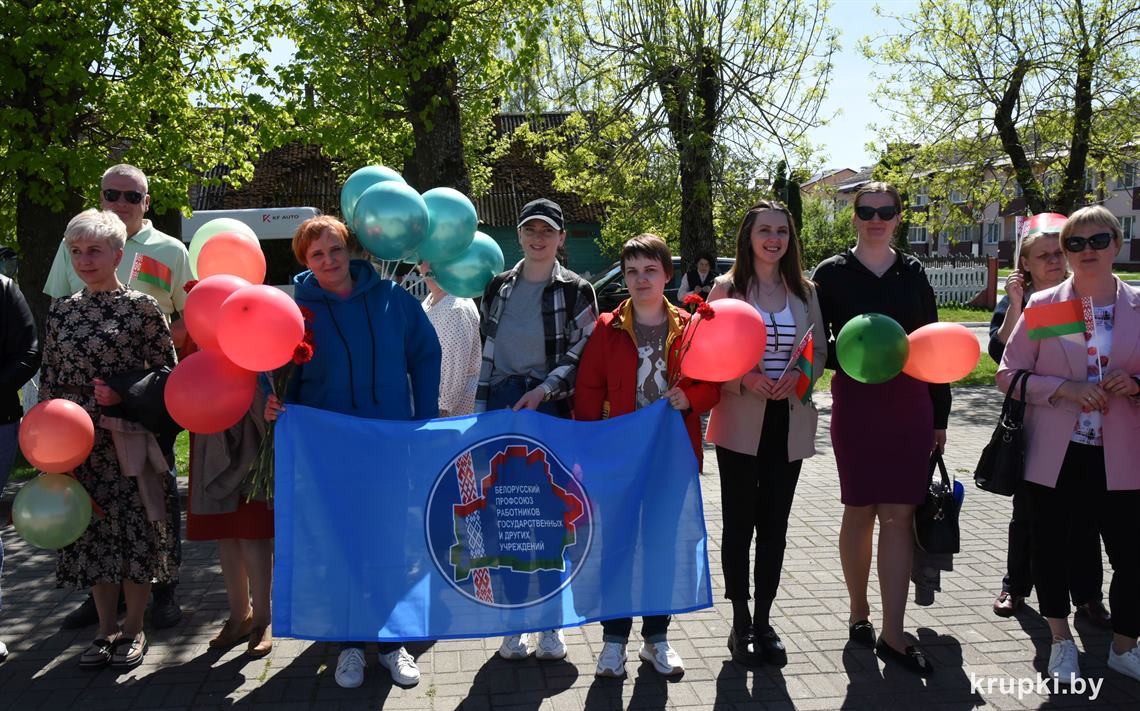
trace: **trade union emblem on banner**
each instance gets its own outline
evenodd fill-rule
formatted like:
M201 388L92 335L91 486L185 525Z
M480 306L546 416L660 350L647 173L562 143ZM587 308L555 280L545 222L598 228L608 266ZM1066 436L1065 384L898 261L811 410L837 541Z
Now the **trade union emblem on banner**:
M522 607L537 604L562 591L571 581L589 552L593 530L590 501L578 478L538 441L512 434L486 440L459 454L439 475L429 497L425 521L427 540L434 562L445 579L463 595L482 604L497 607Z

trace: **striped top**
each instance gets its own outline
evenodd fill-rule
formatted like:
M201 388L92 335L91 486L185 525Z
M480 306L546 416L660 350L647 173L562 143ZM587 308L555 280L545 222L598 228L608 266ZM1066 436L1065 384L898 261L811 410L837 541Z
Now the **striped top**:
M786 302L784 308L778 312L768 312L758 308L764 320L767 333L767 338L763 355L762 366L766 375L773 380L778 379L783 373L788 364L792 352L796 346L796 325L790 307Z

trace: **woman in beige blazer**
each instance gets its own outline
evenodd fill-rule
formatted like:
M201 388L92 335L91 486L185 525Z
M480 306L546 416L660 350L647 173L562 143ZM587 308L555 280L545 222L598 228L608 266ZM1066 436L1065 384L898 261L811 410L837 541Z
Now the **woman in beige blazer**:
M775 201L761 201L748 211L738 232L735 266L718 281L708 299L736 298L750 303L763 316L768 337L763 358L748 374L722 385L721 399L710 415L706 438L715 445L721 480L723 522L722 559L726 596L733 604L733 628L727 643L734 659L745 664L786 662L786 651L768 617L778 589L786 541L788 519L803 458L815 454L814 440L818 416L810 395L798 396L796 386L802 374L814 382L824 369L827 345L814 285L803 276L800 248L791 214L785 206ZM801 373L792 354L810 328L814 334L810 372ZM757 539L757 557L754 568L755 604L754 615L747 604L750 597L749 559L754 531Z

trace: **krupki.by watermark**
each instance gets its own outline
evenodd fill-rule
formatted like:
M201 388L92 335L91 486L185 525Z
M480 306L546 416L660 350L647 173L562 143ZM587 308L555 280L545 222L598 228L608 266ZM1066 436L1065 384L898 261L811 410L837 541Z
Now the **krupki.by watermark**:
M1087 679L1080 677L1064 679L1045 676L1039 673L1035 677L1000 677L978 676L972 671L970 675L971 693L986 695L1015 695L1018 701L1029 695L1045 696L1050 695L1088 695L1091 701L1097 700L1104 681L1103 679Z

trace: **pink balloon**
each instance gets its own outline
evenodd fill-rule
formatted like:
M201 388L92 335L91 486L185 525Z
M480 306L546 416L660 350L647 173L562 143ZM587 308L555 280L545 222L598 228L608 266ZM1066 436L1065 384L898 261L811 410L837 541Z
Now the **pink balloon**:
M226 299L221 308L217 333L220 347L227 357L237 365L251 371L271 371L288 363L304 334L304 324L301 312L292 299L279 289L265 285L254 285L239 290Z
M181 426L194 433L207 434L224 431L241 420L251 406L254 396L257 374L233 365L218 349L196 351L178 363L167 380L164 397L169 414Z
M231 295L239 289L250 286L250 282L240 277L227 274L218 274L200 280L187 295L184 311L184 318L189 335L201 349L218 348L217 327L221 305Z
M977 366L980 358L980 344L976 336L963 325L956 323L932 323L918 328L907 337L910 344L909 354L903 372L919 380L931 383L949 383L965 377Z
M48 473L60 474L71 471L85 461L93 448L95 433L93 420L86 410L78 404L62 398L44 400L29 410L20 425L18 439L21 450L28 462L36 468Z
M240 277L254 284L263 284L266 273L266 260L259 244L246 236L231 232L223 232L215 235L203 246L198 257L197 272L200 279L220 274L228 274Z
M717 382L724 382L741 376L748 372L760 362L766 342L766 332L763 320L755 308L743 301L736 299L720 299L707 305L715 311L713 319L704 319L698 314L692 320L686 330L684 338L691 339L691 344L682 361L682 374L693 379Z

